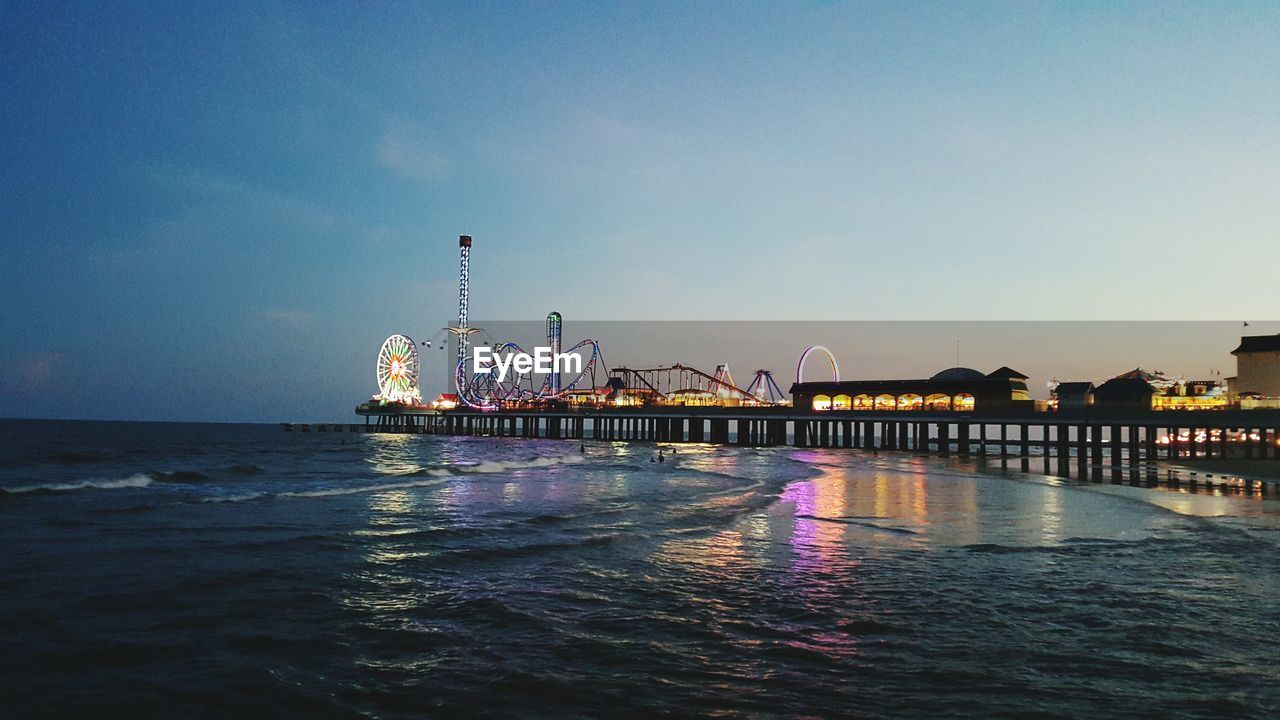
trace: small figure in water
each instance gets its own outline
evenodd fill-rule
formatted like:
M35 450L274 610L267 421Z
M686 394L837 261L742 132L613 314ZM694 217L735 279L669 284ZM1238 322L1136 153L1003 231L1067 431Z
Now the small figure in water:
M662 451L660 449L658 456L658 462L661 463L665 462L665 458Z
M581 444L580 445L580 452L581 454L585 454L585 444L583 443Z
M655 458L651 456L650 461L652 463L656 462L656 458Z

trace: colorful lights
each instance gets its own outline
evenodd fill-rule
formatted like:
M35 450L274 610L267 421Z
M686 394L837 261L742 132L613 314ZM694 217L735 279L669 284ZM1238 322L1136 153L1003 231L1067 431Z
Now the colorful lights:
M419 365L417 349L413 340L404 335L397 334L389 337L385 340L378 354L376 370L379 393L372 398L383 402L416 403L422 401L419 386Z

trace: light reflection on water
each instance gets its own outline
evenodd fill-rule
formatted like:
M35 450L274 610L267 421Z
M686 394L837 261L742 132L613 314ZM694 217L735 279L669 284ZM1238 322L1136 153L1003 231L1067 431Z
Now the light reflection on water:
M410 436L269 436L288 453L221 457L192 468L179 432L174 446L145 459L145 467L201 471L203 479L136 488L0 497L7 580L24 591L6 594L1 636L34 661L13 676L32 687L53 677L41 668L80 667L69 689L107 698L120 687L177 715L198 715L202 703L262 715L264 698L312 717L465 715L480 707L513 708L520 717L592 716L621 707L640 717L709 712L732 716L939 716L1107 716L1098 709L1143 707L1163 717L1277 716L1273 638L1278 608L1275 502L979 472L976 461L845 451L665 446L666 463L651 463L656 445L590 442L579 462L579 443ZM186 670L201 667L267 669L241 682ZM192 662L173 664L175 631ZM263 469L249 476L223 471L248 461ZM255 447L273 446L252 429L242 431ZM72 620L74 635L43 632ZM111 662L84 662L86 648Z

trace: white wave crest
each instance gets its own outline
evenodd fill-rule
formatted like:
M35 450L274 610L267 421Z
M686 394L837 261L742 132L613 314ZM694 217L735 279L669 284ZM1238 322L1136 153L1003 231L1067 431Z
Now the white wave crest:
M432 479L411 480L367 485L292 491L277 493L252 493L240 495L217 496L205 498L203 502L235 502L253 500L266 497L273 498L314 498L413 489L441 485L460 474L486 474L506 472L522 469L546 467L564 464L573 464L583 462L583 455L537 457L527 461L484 461L471 465L455 465L448 468L433 468L418 472Z
M4 492L13 493L74 491L84 489L103 489L136 488L146 487L152 484L153 478L145 474L136 474L126 478L111 480L87 480L64 483L54 483L7 487L0 488Z
M201 502L219 503L226 502L240 502L265 497L268 493L262 493L249 493L236 495L214 496L202 498Z
M537 457L527 461L483 461L474 465L455 466L456 472L469 473L497 473L523 469L547 467L564 464L575 464L583 461L583 455L574 455Z

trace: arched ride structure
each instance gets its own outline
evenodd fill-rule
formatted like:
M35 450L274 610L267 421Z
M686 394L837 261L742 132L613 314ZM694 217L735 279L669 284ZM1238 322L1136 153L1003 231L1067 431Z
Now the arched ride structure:
M818 352L825 354L834 375L833 381L838 383L840 380L840 374L838 364L834 356L830 350L824 346L820 345L814 345L807 348L802 354L798 362L796 373L796 384L805 382L803 375L805 364L808 359L813 353Z
M781 404L763 400L756 394L733 383L726 366L720 365L714 374L705 372L693 367L677 363L672 365L646 368L615 367L610 370L612 377L610 384L623 404L696 405L722 404L725 400L750 405L762 405Z
M548 374L539 382L535 372L520 372L513 366L509 366L503 378L495 367L480 373L472 373L473 355L466 355L459 362L455 370L455 387L461 403L475 409L489 410L561 400L576 391L596 388L599 372L603 370L604 362L599 343L587 338L560 352L564 355L577 355L582 358L581 370L567 374L556 372ZM491 353L502 356L526 353L518 344L509 341L492 345Z

